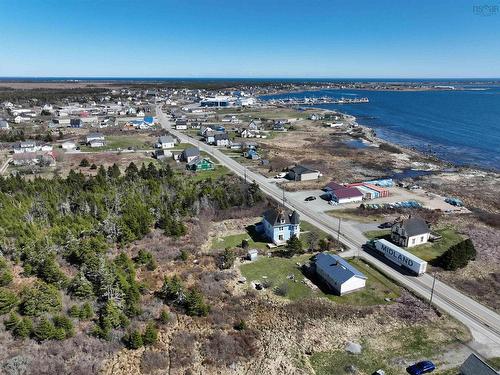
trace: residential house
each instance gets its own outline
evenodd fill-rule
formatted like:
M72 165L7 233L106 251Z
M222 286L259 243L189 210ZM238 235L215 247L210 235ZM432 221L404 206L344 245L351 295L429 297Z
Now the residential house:
M68 151L76 149L76 145L75 142L69 141L67 141L61 144L61 148L66 151Z
M172 152L168 150L162 149L158 149L160 150L155 150L154 155L154 157L158 160L163 160L172 157Z
M213 170L214 168L214 163L210 160L211 159L198 157L194 159L187 163L186 168L187 169L194 171L204 171Z
M0 130L9 130L10 128L9 124L5 119L1 118L0 119Z
M46 153L37 151L39 152L29 152L14 154L13 157L13 164L17 166L37 165L44 166L55 166L56 163L54 155L50 152Z
M476 354L472 353L460 367L460 375L499 375L500 373L479 357Z
M295 166L289 170L288 174L288 178L295 181L299 181L314 180L319 178L320 174L319 170L314 170L310 168L301 165L297 165Z
M245 157L252 160L257 160L261 158L255 149L251 149L249 150L244 152L244 157Z
M175 129L178 130L187 130L188 123L187 120L183 119L177 119L175 125Z
M27 152L32 153L33 153L40 150L41 149L39 145L37 145L35 141L22 141L15 145L14 146L14 154L27 153Z
M70 127L73 128L81 128L83 127L83 123L82 119L78 118L71 118L70 121Z
M257 132L249 129L244 129L240 131L240 137L243 138L255 138L257 134Z
M229 146L229 138L227 133L218 133L220 134L215 134L214 139L215 145L221 147L225 147Z
M391 228L391 241L396 244L403 247L411 247L427 243L430 235L430 230L428 225L425 220L417 216L409 215L411 216L407 219L400 220L393 224Z
M180 157L181 160L186 162L188 163L195 159L196 158L200 157L200 150L196 147L189 147L185 149L184 149Z
M101 147L105 146L105 138L103 134L101 133L95 132L97 133L89 133L86 137L86 144L93 148L97 147Z
M50 123L49 121L48 127L54 129L60 128L64 128L70 126L70 119L57 118L53 118L51 121Z
M157 148L166 149L173 148L175 145L175 140L172 136L168 135L163 135L165 136L160 136L158 139L158 143L156 144Z
M317 274L327 286L341 296L365 288L367 277L348 262L338 255L326 253L319 253L315 259L315 268Z
M298 237L300 236L300 215L295 211L288 211L283 208L276 207L268 210L263 214L263 219L261 224L259 227L266 237L272 242L277 245L283 245L294 235Z
M249 124L248 125L248 129L251 130L260 130L261 126L260 121L259 122L256 120L251 120Z

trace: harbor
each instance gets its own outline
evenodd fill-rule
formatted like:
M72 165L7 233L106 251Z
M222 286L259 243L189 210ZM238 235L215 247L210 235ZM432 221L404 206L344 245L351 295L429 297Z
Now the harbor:
M369 99L367 97L355 98L343 98L345 97L337 98L325 96L321 97L314 97L294 98L292 97L288 98L284 98L268 99L266 102L273 105L294 106L303 105L335 104L348 104L369 103Z

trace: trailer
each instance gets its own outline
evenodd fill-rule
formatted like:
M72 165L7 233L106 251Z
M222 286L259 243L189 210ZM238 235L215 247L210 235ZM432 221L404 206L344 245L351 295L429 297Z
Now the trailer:
M408 270L415 275L419 276L425 273L427 266L427 262L419 258L407 251L399 247L384 239L378 239L371 241L370 245L387 259L396 264Z

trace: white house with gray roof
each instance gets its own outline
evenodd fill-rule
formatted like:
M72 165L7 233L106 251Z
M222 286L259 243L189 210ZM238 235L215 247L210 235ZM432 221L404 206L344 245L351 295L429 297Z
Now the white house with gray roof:
M398 221L391 226L391 241L396 244L403 247L411 247L427 243L430 235L430 230L428 225L425 220L417 216L411 216L407 219Z
M326 253L319 253L316 257L315 264L316 268L316 272L318 275L326 285L341 296L358 290L364 288L366 284L367 277L344 259L337 255Z
M164 135L159 137L157 145L157 148L166 149L173 148L175 145L175 140L172 136L168 135Z

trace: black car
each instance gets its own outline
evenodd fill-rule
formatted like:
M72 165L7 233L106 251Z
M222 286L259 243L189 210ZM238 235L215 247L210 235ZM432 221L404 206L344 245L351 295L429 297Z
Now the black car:
M306 198L305 197L305 201L311 201L316 200L316 197L314 196L310 196Z
M391 228L393 224L390 222L386 222L381 224L377 227L381 229Z

